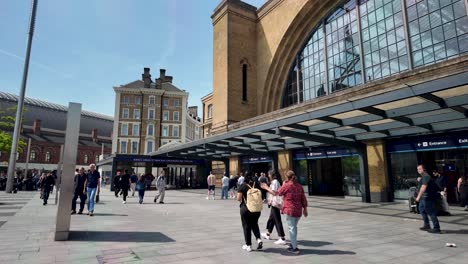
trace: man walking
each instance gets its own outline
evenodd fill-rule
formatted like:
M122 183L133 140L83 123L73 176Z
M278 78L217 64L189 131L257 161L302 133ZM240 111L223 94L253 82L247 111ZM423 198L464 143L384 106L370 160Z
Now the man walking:
M130 187L131 183L130 177L131 179L131 177L128 172L128 169L126 169L125 168L124 173L121 177L120 182L120 187L122 191L123 195L123 204L126 204L126 199L128 195L128 191Z
M85 184L86 188L85 192L88 196L88 215L93 216L94 214L95 195L100 193L100 174L96 169L96 165L94 164L90 164L89 168L89 172L87 176Z
M221 199L228 199L229 180L229 179L226 174L224 174L222 180L222 190Z
M138 176L133 172L130 178L131 183L130 187L132 191L132 197L134 196L136 189L136 184L138 180Z
M438 193L438 189L437 185L433 179L427 173L423 165L418 165L417 170L421 177L421 187L416 200L419 204L419 209L422 216L424 222L424 226L420 228L420 230L427 231L431 233L441 233L439 222L437 216L437 211L435 207L435 203L437 198ZM429 221L429 216L433 224L433 229L431 229Z
M114 187L115 196L117 199L120 191L120 186L121 172L119 171L117 171L116 176L115 176L113 181Z
M447 184L448 180L447 177L439 173L440 172L436 169L433 170L433 175L435 178L435 182L437 185L439 189L439 196L437 200L437 205L438 210L439 208L442 209L438 212L440 216L441 215L449 216L451 215L449 207L447 200Z
M207 178L208 190L208 194L206 199L208 199L208 200L212 198L212 200L215 200L215 192L216 176L212 174L212 171L210 171L210 173Z
M79 196L80 200L80 208L78 212L78 214L82 214L84 207L86 199L85 190L85 184L87 176L85 173L85 169L83 167L79 169L79 173L75 175L74 180L74 195L72 199L72 208L71 215L76 214L76 202Z
M44 206L47 205L47 201L49 197L49 195L52 191L53 185L54 187L55 182L54 178L51 173L48 173L46 177L42 179L42 192L43 204Z
M164 204L165 191L166 185L165 171L163 170L161 170L160 174L157 179L156 182L156 187L158 192L154 199L154 202L155 204L160 197L160 204Z

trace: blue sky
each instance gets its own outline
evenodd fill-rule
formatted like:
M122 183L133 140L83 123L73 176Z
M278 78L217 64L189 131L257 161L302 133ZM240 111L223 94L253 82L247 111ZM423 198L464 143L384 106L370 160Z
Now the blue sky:
M82 103L84 109L110 115L114 115L114 93L112 87L140 79L144 67L150 67L153 81L159 74L159 68L165 68L167 75L174 76L174 84L190 93L189 105L201 105L200 98L212 91L212 34L211 13L222 0L39 0L36 27L33 43L26 96L64 105L71 101ZM0 91L19 94L24 64L31 0L15 0L13 1L1 1L0 8ZM258 7L266 0L246 0L251 4Z

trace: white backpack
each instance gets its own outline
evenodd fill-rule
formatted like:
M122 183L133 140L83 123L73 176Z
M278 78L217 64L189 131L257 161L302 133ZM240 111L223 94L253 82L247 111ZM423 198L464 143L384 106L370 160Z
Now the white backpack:
M246 184L249 188L247 192L247 199L246 203L247 209L251 212L261 212L263 208L263 201L262 197L261 192L259 189L255 188L255 183L254 183L252 188L250 185Z

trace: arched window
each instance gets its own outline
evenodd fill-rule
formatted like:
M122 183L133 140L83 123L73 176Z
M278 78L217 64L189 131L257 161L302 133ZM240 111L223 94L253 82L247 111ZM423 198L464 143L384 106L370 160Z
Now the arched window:
M36 151L35 150L31 150L30 155L30 161L35 161L36 159Z
M45 162L50 162L51 160L51 155L50 151L47 151L45 154Z
M86 154L85 153L83 160L84 164L88 164L89 156Z
M99 161L99 155L95 155L95 163L98 163Z
M287 79L283 92L282 107L286 107L311 100L315 98L396 74L405 71L451 58L468 53L468 19L465 5L466 1L410 0L403 1L399 0L352 0L347 2L317 24L302 48L295 58ZM403 18L406 14L407 18L407 25Z

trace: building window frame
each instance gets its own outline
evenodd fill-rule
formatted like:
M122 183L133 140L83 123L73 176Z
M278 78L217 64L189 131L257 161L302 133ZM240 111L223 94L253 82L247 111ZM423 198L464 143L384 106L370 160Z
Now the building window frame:
M162 136L164 137L168 137L169 133L169 126L165 125L163 125L162 130Z
M133 119L139 119L141 118L141 114L140 109L134 109L133 114Z
M153 108L149 108L148 111L148 119L153 120L155 119L155 109Z
M163 121L169 121L169 111L163 111Z
M129 117L129 108L123 108L122 111L122 118L124 119L128 119Z
M178 125L174 125L173 127L172 125L172 136L175 137L179 137L180 135L179 131L179 127Z
M30 156L29 160L30 158L30 161L35 161L37 157L37 154L35 150L31 150Z
M45 154L45 162L51 162L51 152L49 151L48 150Z
M243 63L242 66L242 101L244 101L244 102L248 100L247 93L247 78L248 71L247 73L248 67L246 63Z
M131 154L136 154L140 153L138 152L139 148L139 142L137 141L131 141Z
M121 127L121 136L128 136L128 129L129 125L127 124L122 124Z
M127 105L128 105L130 101L129 96L124 96L123 99L123 103Z
M169 98L164 98L163 101L163 106L168 107L170 103L169 100Z
M140 125L138 124L133 124L132 131L132 135L134 136L138 136L140 133Z
M173 120L175 121L179 121L179 112L178 111L174 111L173 114Z
M126 140L122 140L121 142L120 140L120 153L123 154L127 154L127 142Z
M179 107L180 105L180 99L179 98L175 98L174 101L174 107Z
M213 117L213 104L209 104L207 108L207 115L208 115L207 117L208 119Z
M83 164L88 164L89 158L89 157L86 153L83 157Z
M154 150L153 151L154 147L154 141L152 140L148 140L146 143L146 152L147 154L153 152Z
M135 105L140 105L141 103L141 97L139 96L135 96L134 99Z
M149 95L149 105L155 105L155 96L151 95L150 97Z
M148 124L147 129L147 136L154 136L154 124Z

